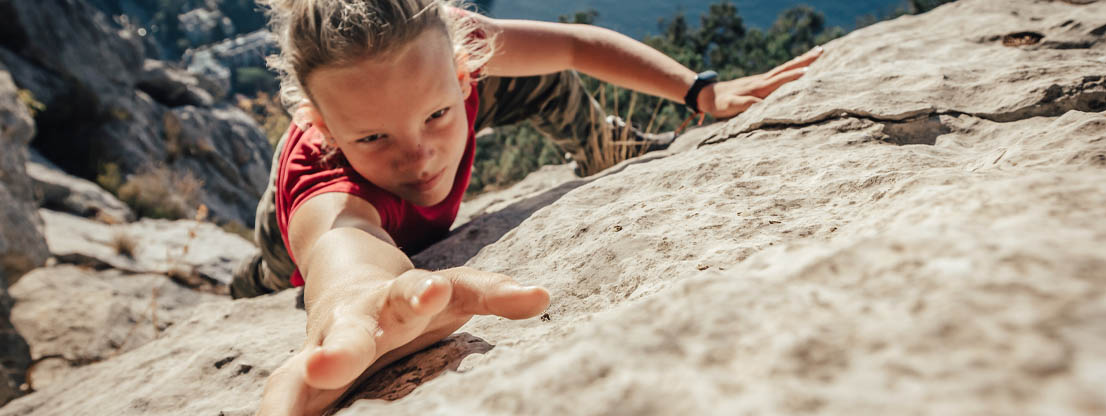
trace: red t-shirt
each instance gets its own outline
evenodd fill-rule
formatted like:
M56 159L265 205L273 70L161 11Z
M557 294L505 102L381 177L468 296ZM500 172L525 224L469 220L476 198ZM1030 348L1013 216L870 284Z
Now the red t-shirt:
M277 220L285 246L289 248L289 255L293 260L288 237L288 226L292 214L310 198L323 193L338 192L352 194L372 204L380 214L383 228L404 252L411 255L440 240L446 236L457 215L464 193L469 183L475 154L475 139L474 124L479 105L479 95L474 81L471 95L464 101L469 130L466 147L450 192L443 202L429 207L416 206L373 184L359 175L340 154L327 164L321 161L323 136L314 126L302 131L293 123L290 127L279 161L275 200ZM305 285L302 276L297 269L291 278L291 283L296 287Z

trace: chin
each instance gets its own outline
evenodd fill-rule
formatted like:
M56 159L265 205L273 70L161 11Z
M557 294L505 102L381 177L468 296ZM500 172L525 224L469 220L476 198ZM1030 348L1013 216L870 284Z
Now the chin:
M444 201L449 195L453 185L454 179L452 176L448 178L443 177L435 188L425 192L415 192L410 194L410 198L405 198L414 205L422 207L427 207L436 205Z

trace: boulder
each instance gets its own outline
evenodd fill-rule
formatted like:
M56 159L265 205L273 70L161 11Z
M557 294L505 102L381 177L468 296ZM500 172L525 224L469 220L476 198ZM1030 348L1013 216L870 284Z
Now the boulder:
M0 231L0 285L0 289L13 284L22 274L43 263L48 256L41 232L42 223L36 212L32 182L26 172L27 144L33 134L35 126L25 105L20 99L22 93L16 89L8 73L0 65Z
M227 91L231 90L232 81L235 71L240 68L251 67L267 68L266 57L279 52L276 36L267 30L263 29L241 35L206 46L187 50L182 56L181 60L189 71L213 79Z
M31 180L28 176L24 165L27 157L27 145L34 131L33 121L7 71L0 64L0 406L22 394L23 375L30 361L26 342L12 327L8 320L12 303L7 291L8 286L15 283L26 272L44 263L49 255L42 233L42 221L35 210L35 202Z
M286 291L276 295L236 301L228 299L206 303L190 317L169 327L156 339L114 358L74 369L63 378L26 398L39 400L17 400L0 409L0 414L9 415L39 414L198 414L251 415L260 399L259 393L271 371L303 344L306 318L303 312L294 308L296 292ZM87 382L110 374L114 375L114 380L93 385ZM105 401L89 408L89 399Z
M137 87L151 96L157 101L171 107L176 107L186 105L205 107L211 107L215 101L214 96L221 96L218 90L211 91L204 88L210 88L215 89L215 82L204 79L200 76L182 69L176 68L163 61L147 59L144 64L142 72L139 76Z
M0 3L0 12L11 21L0 40L0 61L7 64L17 85L42 106L35 120L40 127L32 144L42 155L70 173L85 179L95 179L111 167L121 176L116 181L125 182L129 176L164 167L179 176L190 175L204 184L201 197L189 202L193 210L201 203L208 205L214 218L222 222L234 221L252 225L256 203L264 189L264 181L255 178L268 175L272 149L254 121L242 111L226 103L213 103L223 93L208 80L145 58L143 42L130 29L122 29L89 4L70 0L16 1ZM203 121L203 125L181 121L182 116ZM201 135L208 143L186 142Z
M117 223L135 221L135 215L129 207L95 183L67 174L35 151L31 151L26 166L27 172L31 179L41 206L52 210L64 212L83 217L93 218L108 223Z
M45 226L45 236L52 255L62 263L81 265L102 269L113 269L132 273L169 275L193 286L227 285L231 282L234 270L243 261L252 257L258 250L252 243L237 235L229 233L210 223L187 220L170 221L145 219L127 224L110 225L63 213L40 210Z
M666 155L650 155L554 192L550 203L524 215L508 206L491 214L525 218L466 262L467 266L506 274L551 289L553 303L542 317L520 321L475 317L455 337L401 361L354 386L335 414L942 414L1102 414L1106 404L1101 384L1106 361L1106 196L1106 110L1096 104L1104 43L1073 41L1078 48L1034 47L1023 42L964 42L996 29L1038 32L1061 43L1070 29L1097 33L1106 23L1106 2L960 0L927 14L870 26L827 44L825 60L741 117L707 129L696 143L682 143ZM245 415L255 412L265 377L301 346L304 322L288 291L260 299L212 304L139 349L81 369L71 377L0 409L0 415L93 413L122 414L175 413ZM1000 75L1018 66L1033 67L1033 76ZM960 89L968 79L965 71L977 73L975 88ZM446 245L467 237L460 227ZM1037 80L1060 85L1050 94Z
M200 8L181 13L178 17L181 32L190 45L196 46L205 45L231 36L236 33L234 25L230 19L217 10L211 10Z
M196 291L177 284L164 275L132 274L117 270L99 271L68 265L35 269L10 290L16 303L11 312L11 322L31 347L30 356L37 363L29 372L28 387L33 390L41 390L68 377L71 372L82 366L108 359L137 348L159 337L169 328L187 319L201 303L227 301L226 297ZM50 359L61 365L50 365Z
M31 364L31 359L29 347L25 339L11 324L10 318L13 301L7 292L7 288L0 286L0 407L12 400L25 394L25 375Z

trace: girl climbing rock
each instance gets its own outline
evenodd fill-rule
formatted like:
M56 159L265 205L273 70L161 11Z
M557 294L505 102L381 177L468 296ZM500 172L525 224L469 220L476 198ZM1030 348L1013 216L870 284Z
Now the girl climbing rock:
M583 87L576 70L617 85L683 103L695 111L723 119L737 115L785 83L798 79L822 51L817 49L762 75L720 82L712 72L696 73L656 50L618 33L594 26L493 19L462 10L456 0L262 0L269 7L272 26L280 41L281 52L271 63L283 75L282 98L294 109L295 121L277 146L270 183L257 210L255 235L262 253L239 270L231 287L234 297L255 296L301 285L308 316L305 346L270 375L259 413L266 415L321 414L360 376L444 338L479 313L518 319L540 316L551 300L545 288L527 286L503 274L466 268L431 271L416 269L407 257L445 236L456 216L472 170L476 142L474 132L487 127L529 121L584 166L589 166L584 145L605 129L631 128L611 121ZM633 133L639 139L661 148L671 140Z

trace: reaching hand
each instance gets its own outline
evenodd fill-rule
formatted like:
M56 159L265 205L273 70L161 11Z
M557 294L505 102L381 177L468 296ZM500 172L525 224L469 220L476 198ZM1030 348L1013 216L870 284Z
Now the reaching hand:
M396 360L445 338L475 315L496 315L511 319L522 319L539 315L549 304L549 293L541 287L522 287L508 276L465 268L457 268L432 273L420 270L411 270L391 281L368 283L361 287L344 287L332 295L325 294L310 307L307 341L304 348L274 371L267 382L258 415L319 415L340 397L363 373L375 371Z
M713 84L704 88L699 97L699 108L717 119L725 119L734 117L743 112L753 105L761 101L781 86L802 77L806 73L807 67L819 58L824 51L820 46L802 55L763 74L751 76Z

